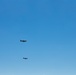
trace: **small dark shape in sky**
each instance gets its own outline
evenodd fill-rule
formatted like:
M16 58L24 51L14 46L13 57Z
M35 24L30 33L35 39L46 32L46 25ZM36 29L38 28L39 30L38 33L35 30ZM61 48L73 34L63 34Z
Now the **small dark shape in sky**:
M27 42L27 40L20 40L20 42Z
M23 59L29 59L24 57L23 57Z

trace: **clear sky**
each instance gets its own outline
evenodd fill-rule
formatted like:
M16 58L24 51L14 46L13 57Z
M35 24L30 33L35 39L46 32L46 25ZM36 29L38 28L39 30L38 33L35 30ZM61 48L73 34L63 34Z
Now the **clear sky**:
M76 75L76 0L0 0L0 75ZM27 39L28 42L26 43L21 43L19 40L21 39ZM28 60L23 60L22 58L24 57L28 57Z

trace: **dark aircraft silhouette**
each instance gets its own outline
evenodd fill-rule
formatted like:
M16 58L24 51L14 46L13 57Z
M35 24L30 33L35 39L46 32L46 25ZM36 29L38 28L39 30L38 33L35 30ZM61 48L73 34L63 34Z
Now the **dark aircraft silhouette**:
M20 40L20 42L27 42L27 40Z
M24 57L23 57L23 59L29 59Z

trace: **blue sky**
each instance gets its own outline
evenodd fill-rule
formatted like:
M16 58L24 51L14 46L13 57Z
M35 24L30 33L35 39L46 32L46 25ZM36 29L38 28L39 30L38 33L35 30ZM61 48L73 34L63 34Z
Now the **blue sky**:
M0 75L76 75L76 1L74 0L0 0L0 39ZM29 41L26 43L20 43L19 40L21 39L26 39ZM28 60L24 60L21 58L26 57L30 58Z

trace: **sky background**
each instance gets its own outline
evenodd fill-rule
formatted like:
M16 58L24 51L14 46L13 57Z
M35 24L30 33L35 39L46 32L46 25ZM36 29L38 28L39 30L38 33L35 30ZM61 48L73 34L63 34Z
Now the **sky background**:
M0 75L76 75L76 0L0 0ZM21 44L20 39L27 39L28 42L24 43L22 43ZM23 60L22 58L24 57L28 57L28 60Z

